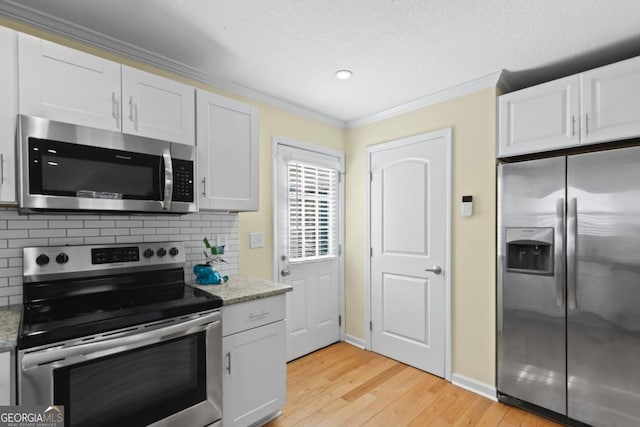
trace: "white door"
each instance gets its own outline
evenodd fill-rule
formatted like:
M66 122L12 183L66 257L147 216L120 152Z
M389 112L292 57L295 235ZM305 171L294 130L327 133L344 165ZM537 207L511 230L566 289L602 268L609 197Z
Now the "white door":
M117 131L121 128L120 105L121 88L120 79L120 65L105 59L21 33L18 37L19 75L19 112L26 115L31 115L69 123Z
M123 132L154 138L191 145L195 145L195 89L182 83L140 70L122 65Z
M439 376L445 376L446 298L447 269L448 209L449 201L448 188L450 132L446 130L409 138L373 148L370 152L371 184L370 188L371 290L371 347L374 351Z
M256 107L209 92L197 89L197 137L199 181L199 209L208 209L238 211L255 211L259 209L258 186L259 175L258 118L258 111Z
M595 69L582 74L583 106L584 115L583 126L584 131L582 137L584 143L593 143L631 138L640 135L640 56L628 60Z
M280 282L292 285L294 291L287 293L286 317L287 321L287 360L291 360L333 343L339 341L341 324L340 295L342 275L340 246L341 232L340 224L342 198L341 183L342 157L315 152L289 146L277 144L276 194L276 225L277 231L276 266Z

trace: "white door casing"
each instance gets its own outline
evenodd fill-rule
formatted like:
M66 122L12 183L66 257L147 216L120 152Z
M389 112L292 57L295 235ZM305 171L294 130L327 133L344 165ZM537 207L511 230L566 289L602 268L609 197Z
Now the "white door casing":
M274 281L291 284L294 290L286 294L287 344L287 360L291 360L340 340L344 335L344 311L343 256L341 252L341 243L343 239L343 217L342 184L343 153L301 143L280 137L274 137L274 273ZM300 259L289 259L290 251L296 252L289 247L289 179L288 174L290 161L320 168L334 170L337 187L337 207L332 247L328 256L309 257Z
M370 255L368 263L369 279L368 294L370 330L367 337L367 347L374 351L450 380L450 227L451 173L451 129L446 129L401 139L369 148L369 231Z

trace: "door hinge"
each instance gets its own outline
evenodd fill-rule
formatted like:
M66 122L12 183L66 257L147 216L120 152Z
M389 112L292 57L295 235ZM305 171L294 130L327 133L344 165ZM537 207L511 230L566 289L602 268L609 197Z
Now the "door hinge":
M338 244L338 254L339 256L342 255L342 244Z
M341 327L342 323L342 317L343 316L339 315L338 324L339 322L339 327Z
M369 328L371 332L372 330L372 321L369 322Z

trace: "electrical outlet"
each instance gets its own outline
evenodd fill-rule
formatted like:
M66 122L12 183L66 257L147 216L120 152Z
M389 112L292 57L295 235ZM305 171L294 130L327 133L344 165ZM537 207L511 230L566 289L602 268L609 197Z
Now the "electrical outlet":
M264 236L262 232L252 232L254 233L249 233L250 241L250 247L251 249L260 248L264 247Z

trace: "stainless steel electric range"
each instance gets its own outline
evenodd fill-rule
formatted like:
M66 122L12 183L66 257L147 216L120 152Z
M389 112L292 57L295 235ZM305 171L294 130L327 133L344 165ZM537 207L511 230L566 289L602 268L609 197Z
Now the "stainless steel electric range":
M221 417L221 299L185 284L184 275L185 252L182 242L136 244L24 248L24 307L18 342L18 403L22 405L64 405L66 426L146 425L163 426L194 426L219 425Z

